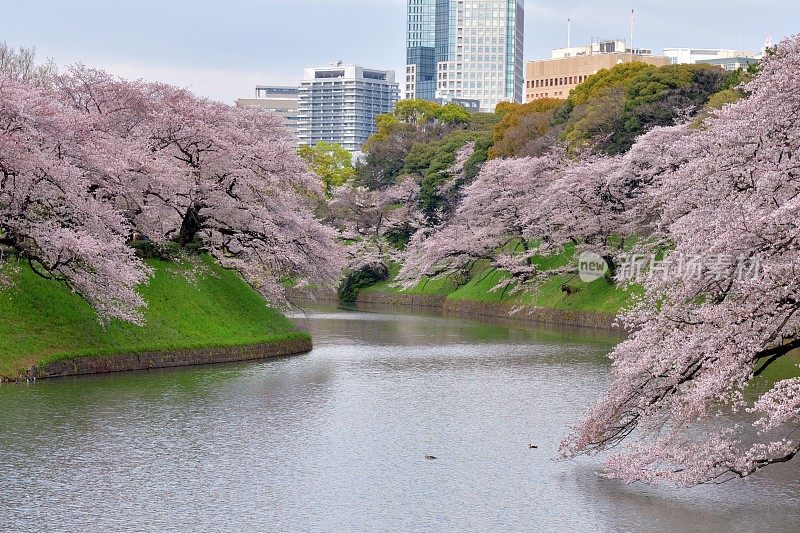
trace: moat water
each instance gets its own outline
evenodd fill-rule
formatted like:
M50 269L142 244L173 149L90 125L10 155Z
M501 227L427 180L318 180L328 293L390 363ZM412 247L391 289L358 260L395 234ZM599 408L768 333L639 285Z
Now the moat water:
M0 386L0 530L21 531L252 531L800 531L800 461L776 467L746 481L684 490L666 486L627 485L595 475L600 460L589 458L569 462L554 461L559 441L606 385L610 368L606 355L618 339L602 332L529 328L383 310L347 311L322 309L293 317L314 335L316 348L310 354L255 363L201 367Z

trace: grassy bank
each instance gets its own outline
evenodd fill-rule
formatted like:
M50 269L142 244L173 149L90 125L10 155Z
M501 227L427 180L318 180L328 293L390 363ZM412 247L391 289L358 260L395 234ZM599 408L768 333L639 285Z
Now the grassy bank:
M603 280L598 280L588 284L581 281L577 275L553 275L548 278L534 290L522 293L509 291L493 290L502 281L508 277L507 273L490 267L487 261L477 263L464 283L458 284L448 280L436 279L423 281L411 289L397 288L392 280L384 281L363 289L367 293L399 293L440 296L453 300L521 305L551 309L594 312L615 315L627 305L633 297L642 291L639 287L622 289ZM571 261L572 249L558 256L534 259L541 267L556 268L564 265ZM392 271L392 279L397 272L396 267Z
M642 293L642 287L634 286L624 290L601 279L588 284L583 282L575 275L555 275L548 278L532 292L512 294L492 290L508 275L501 271L489 268L488 261L476 265L466 282L460 285L441 279L424 281L409 289L403 289L396 286L392 279L380 282L360 290L366 293L379 293L422 295L444 297L449 300L523 305L558 310L601 313L615 316L632 302L633 298ZM756 387L769 387L771 383L800 376L800 349L773 363L756 382ZM569 261L567 253L548 259L537 259L542 266L546 260L553 267L561 266ZM393 279L398 268L394 266L391 273Z
M262 298L235 273L221 268L208 258L203 258L199 274L188 279L182 273L186 265L152 260L147 262L155 268L155 275L148 285L140 289L148 304L145 327L113 321L105 327L100 325L92 308L62 284L39 277L22 263L15 263L11 287L0 291L0 377L14 377L30 367L68 358L159 351L226 347L265 343L307 336L279 312L268 307Z

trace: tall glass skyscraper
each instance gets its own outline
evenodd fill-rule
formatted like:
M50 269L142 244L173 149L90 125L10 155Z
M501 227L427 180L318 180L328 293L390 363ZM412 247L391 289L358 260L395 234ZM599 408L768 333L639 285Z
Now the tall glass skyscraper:
M410 88L414 95L410 98L434 99L436 90L436 35L436 13L437 3L442 3L442 0L408 0L407 19L407 39L406 96Z
M524 40L524 0L408 0L407 21L407 54L405 98L450 101L454 99L471 99L480 101L481 110L492 111L498 102L507 101L522 102L524 82L523 48Z

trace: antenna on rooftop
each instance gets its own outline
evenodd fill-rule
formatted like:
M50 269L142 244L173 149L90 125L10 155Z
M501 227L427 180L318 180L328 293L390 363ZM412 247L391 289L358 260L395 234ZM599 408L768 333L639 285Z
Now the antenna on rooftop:
M567 48L569 49L571 46L571 18L567 18L568 23L567 42Z
M633 61L634 51L634 45L633 47L634 39L634 31L635 17L635 13L633 9L631 10L630 29L630 41L631 61Z

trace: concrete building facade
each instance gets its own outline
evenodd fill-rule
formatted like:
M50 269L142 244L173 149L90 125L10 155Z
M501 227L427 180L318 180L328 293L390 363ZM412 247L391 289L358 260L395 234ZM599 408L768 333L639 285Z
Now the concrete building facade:
M523 53L524 37L524 0L407 0L407 59L404 97L448 101L457 99L478 100L482 111L493 111L497 103L505 101L522 102L524 81Z
M481 101L476 99L460 98L438 98L434 101L441 105L455 104L464 108L472 112L480 112L481 106Z
M628 48L625 41L620 39L604 40L594 39L589 44L572 47L553 49L551 59L560 59L578 56L618 53L625 53L637 55L652 55L652 50L638 48L632 49Z
M745 58L756 58L756 53L730 49L680 48L664 48L663 55L669 58L670 64L693 64L710 60L715 60L740 57Z
M260 85L255 87L255 98L241 98L236 101L237 106L244 107L253 107L265 110L278 115L283 119L285 124L293 133L296 138L298 122L299 87L275 86L264 86Z
M356 65L344 66L340 63L334 66L319 68L307 68L299 89L298 118L298 145L313 145L320 141L339 144L352 153L357 154L368 137L377 131L376 120L378 115L392 112L399 96L399 87L395 80L395 71L371 69Z
M752 57L726 57L726 58L703 60L698 60L696 64L708 64L718 66L727 71L747 70L750 65L757 65L760 61L760 59Z
M547 98L566 99L575 87L600 70L624 63L639 62L660 66L669 65L669 58L652 55L650 49L626 49L624 41L599 41L590 45L553 50L553 59L529 61L526 66L525 102L529 102L539 99Z

